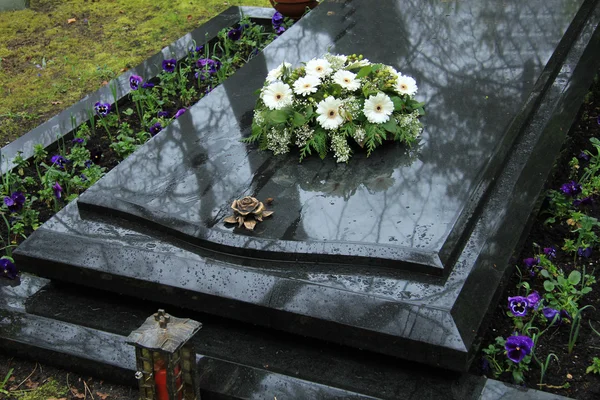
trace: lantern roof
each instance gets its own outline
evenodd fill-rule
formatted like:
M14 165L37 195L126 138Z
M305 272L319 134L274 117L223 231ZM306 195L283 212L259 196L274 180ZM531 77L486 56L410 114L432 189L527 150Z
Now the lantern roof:
M163 310L159 308L158 312L147 318L144 323L127 337L126 342L133 345L151 350L173 353L186 343L203 326L199 322L186 318L179 318L171 316Z

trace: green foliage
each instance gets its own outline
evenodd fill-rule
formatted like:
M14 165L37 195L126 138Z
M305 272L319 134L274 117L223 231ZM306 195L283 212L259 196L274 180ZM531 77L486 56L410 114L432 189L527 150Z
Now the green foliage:
M593 357L592 364L586 368L586 374L592 373L596 374L600 374L600 358L596 357Z
M46 400L52 398L59 398L64 397L67 393L69 389L65 386L61 385L54 379L50 378L48 381L34 390L30 391L17 391L10 394L14 395L18 400Z
M6 390L6 386L14 370L14 368L11 368L8 372L6 376L4 378L2 382L0 382L0 394L4 394L7 395L10 393Z

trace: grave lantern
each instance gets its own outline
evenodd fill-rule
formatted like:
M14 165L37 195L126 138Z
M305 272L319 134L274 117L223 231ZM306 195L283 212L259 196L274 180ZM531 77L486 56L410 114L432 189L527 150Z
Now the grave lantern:
M171 316L162 309L146 320L141 327L131 333L127 339L127 343L135 346L137 370L136 377L139 381L140 400L199 400L200 396L197 388L195 373L196 369L195 352L192 345L188 342L201 327L201 323L188 319L178 318Z

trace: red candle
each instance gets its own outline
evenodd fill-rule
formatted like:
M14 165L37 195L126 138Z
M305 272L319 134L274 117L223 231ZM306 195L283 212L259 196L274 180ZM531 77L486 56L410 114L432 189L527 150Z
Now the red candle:
M156 393L158 400L169 400L169 396L167 388L167 373L166 369L163 363L163 366L159 366L155 365L154 377L155 381Z
M159 400L170 400L167 388L167 372L163 362L164 361L160 360L155 363L154 368L154 375L157 398ZM181 385L181 377L178 377L176 380L177 387L174 389L177 390ZM175 376L179 375L180 369L179 365L176 365L174 371ZM182 400L182 390L178 394L178 399Z

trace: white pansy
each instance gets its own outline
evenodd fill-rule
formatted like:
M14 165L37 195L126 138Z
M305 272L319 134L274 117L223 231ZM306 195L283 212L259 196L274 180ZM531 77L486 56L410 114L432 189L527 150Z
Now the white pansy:
M330 63L324 59L311 59L306 65L305 70L307 75L311 75L316 76L320 78L324 78L331 74L332 70Z
M333 81L338 84L343 88L349 91L354 91L360 88L360 82L356 78L356 74L349 71L343 70L338 70L333 76Z
M261 94L261 98L267 107L272 110L278 110L292 104L293 100L293 94L290 86L282 82L275 82L264 88Z
M284 62L274 69L270 71L269 72L267 76L267 82L271 83L281 78L283 73L284 68L289 70L292 66L290 63Z
M387 122L394 109L393 103L387 95L383 93L379 93L375 96L370 96L365 102L364 106L363 111L369 122L374 123L383 123Z
M333 97L328 97L317 104L317 113L318 115L317 120L320 125L325 129L330 130L338 128L342 124L344 120L340 113L340 106L342 105L342 101Z
M299 78L293 83L294 92L299 95L305 96L316 92L320 83L320 79L316 76L309 75Z
M416 82L412 77L404 75L397 73L397 81L395 87L396 92L400 94L407 94L411 96L415 95L417 91L417 86Z

